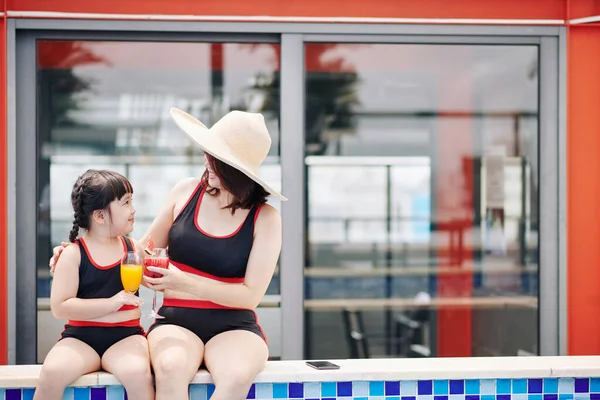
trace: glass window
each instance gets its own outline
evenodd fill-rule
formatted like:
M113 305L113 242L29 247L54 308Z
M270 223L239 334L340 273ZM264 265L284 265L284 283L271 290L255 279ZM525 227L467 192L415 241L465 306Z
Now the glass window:
M305 45L307 235L305 324L306 358L462 356L513 356L522 351L538 354L538 46L442 45L310 43Z
M260 172L262 177L276 189L281 189L281 175L279 158L279 44L247 43L186 43L164 42L74 41L43 41L37 41L38 77L38 171L39 221L37 242L39 311L47 310L51 279L47 263L52 247L67 239L72 225L73 214L70 203L70 192L77 176L89 168L109 168L122 173L131 180L135 191L134 202L137 212L133 237L141 237L165 200L168 192L178 180L191 176L201 176L204 168L201 150L171 120L169 109L175 106L187 111L209 126L230 110L241 110L264 113L272 139L272 148ZM268 294L279 294L279 280L277 272L268 290ZM43 330L56 322L41 315L39 325ZM43 360L48 343L40 343L39 360ZM49 334L39 336L39 341L53 341L57 338ZM276 208L281 208L278 200L269 199Z

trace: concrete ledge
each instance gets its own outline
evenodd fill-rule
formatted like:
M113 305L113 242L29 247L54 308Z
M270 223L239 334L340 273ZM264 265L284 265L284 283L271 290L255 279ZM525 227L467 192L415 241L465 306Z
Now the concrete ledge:
M378 381L483 379L600 377L600 356L573 356L571 357L526 357L403 359L334 360L332 361L342 367L338 370L318 371L306 366L304 361L270 361L256 379L256 383L337 382ZM34 388L42 365L26 365L24 366L0 366L0 389L23 388ZM97 387L120 386L119 381L110 374L103 372L98 372L83 376L70 386L75 387ZM199 370L191 384L212 384L211 376L206 370Z

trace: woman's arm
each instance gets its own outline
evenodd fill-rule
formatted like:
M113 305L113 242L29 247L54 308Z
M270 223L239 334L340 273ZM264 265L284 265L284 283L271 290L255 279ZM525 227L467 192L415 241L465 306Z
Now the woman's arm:
M225 283L206 278L184 273L171 266L172 271L168 271L163 278L154 278L144 277L150 284L150 288L157 290L171 289L189 294L224 306L237 308L250 309L256 308L264 296L273 275L281 249L282 236L281 225L281 218L277 210L268 205L264 205L255 225L255 236L247 267L244 283L239 284ZM152 269L160 274L161 269Z
M121 292L111 298L103 299L81 299L76 297L79 284L79 274L80 252L77 245L71 244L64 251L58 262L53 281L50 300L51 300L51 310L56 319L81 320L90 320L108 315L118 310L122 305L127 304L138 306L141 303L138 297Z

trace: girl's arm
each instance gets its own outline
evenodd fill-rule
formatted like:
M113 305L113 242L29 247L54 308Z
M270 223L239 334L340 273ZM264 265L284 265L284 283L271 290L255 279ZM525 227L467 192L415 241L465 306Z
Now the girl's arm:
M80 299L76 297L79 284L79 273L80 255L79 246L72 244L66 248L58 261L53 281L50 299L51 301L51 310L56 319L80 320L84 321L106 316L120 309L124 304L139 305L141 301L137 296L131 295L125 292L121 292L111 298L105 299Z

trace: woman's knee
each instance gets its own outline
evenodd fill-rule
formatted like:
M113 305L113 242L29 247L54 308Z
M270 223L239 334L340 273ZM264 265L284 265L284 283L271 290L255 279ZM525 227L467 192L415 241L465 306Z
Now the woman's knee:
M118 371L114 371L113 373L119 381L125 385L144 385L151 381L152 377L149 359L146 363L141 360L134 362L129 362L125 365L121 366Z
M216 386L229 389L228 391L236 392L244 390L249 390L257 374L255 370L249 366L239 365L232 365L229 369L225 370L220 374L212 374Z
M155 375L157 379L164 380L179 380L183 378L185 370L184 361L177 357L167 354L163 354L155 360L154 359L152 366Z

